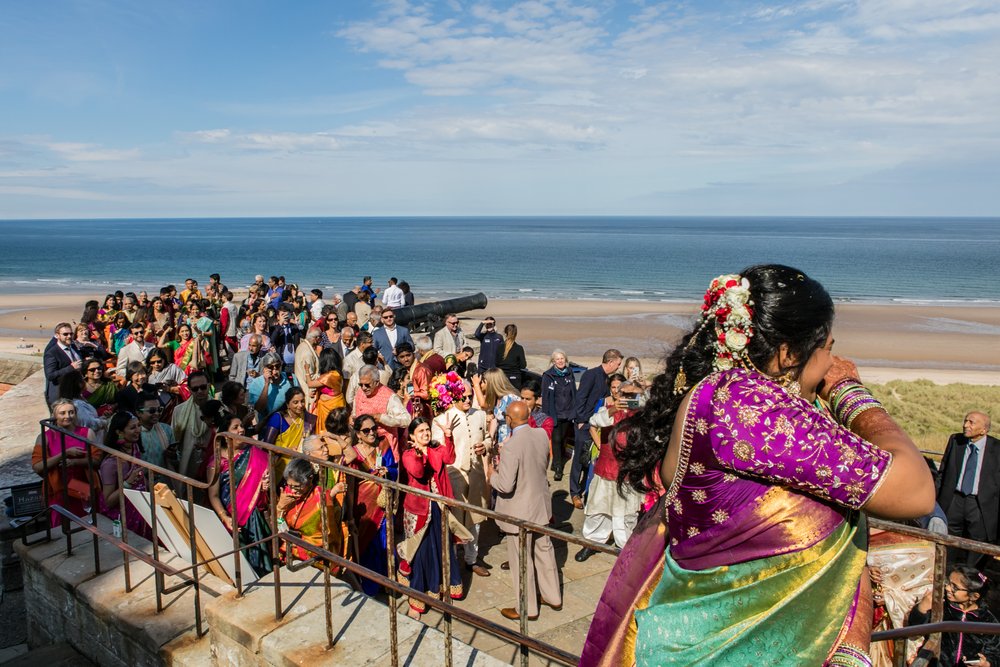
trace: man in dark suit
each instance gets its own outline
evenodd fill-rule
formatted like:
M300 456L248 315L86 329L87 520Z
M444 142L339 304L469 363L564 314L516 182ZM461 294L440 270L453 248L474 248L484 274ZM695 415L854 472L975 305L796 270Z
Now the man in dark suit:
M63 322L56 325L54 329L54 335L45 348L43 356L43 365L46 384L46 399L48 404L52 403L58 396L60 378L72 372L79 372L83 362L81 355L72 347L73 329L69 323Z
M943 456L937 500L947 514L949 534L995 544L998 537L998 520L1000 516L1000 440L989 436L990 418L984 412L974 411L967 414L963 423L963 432L950 437ZM950 560L976 566L984 557L979 553L950 550Z
M589 421L600 401L608 395L608 377L617 371L622 362L623 356L618 349L609 349L603 355L601 365L589 369L583 373L576 393L575 406L574 450L570 474L570 493L573 506L577 509L584 509L584 504L582 499L590 460L590 448L592 441L590 434Z
M383 308L381 315L381 327L376 328L372 334L373 345L377 350L382 363L387 367L394 371L400 366L395 357L395 350L398 345L405 342L415 349L415 345L407 328L395 324L395 314L390 308Z
M547 524L551 515L551 495L546 475L548 464L549 438L544 430L528 426L530 407L524 401L514 401L506 409L506 419L513 432L501 450L499 465L490 482L496 494L496 512L541 525ZM558 567L551 539L547 536L528 532L526 553L526 610L529 621L538 617L540 603L558 612L562 607L562 596L559 586ZM497 525L506 537L513 591L520 591L518 527L497 519ZM506 619L517 620L521 617L517 608L501 608L501 613Z

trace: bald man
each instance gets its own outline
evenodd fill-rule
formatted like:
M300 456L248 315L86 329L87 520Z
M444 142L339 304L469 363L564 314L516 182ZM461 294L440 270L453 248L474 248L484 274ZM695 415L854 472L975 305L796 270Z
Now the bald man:
M1000 441L988 435L991 425L990 417L982 411L972 411L965 416L962 433L952 434L942 457L938 503L947 513L949 533L953 535L996 544L998 537L998 520L1000 516ZM950 551L949 561L978 566L984 557L976 552Z
M528 426L530 407L523 401L515 401L506 408L507 423L512 428L511 435L502 448L498 468L489 481L497 494L495 511L537 524L547 525L551 512L551 497L546 474L549 450L549 440L546 431ZM539 602L557 611L563 607L554 549L549 536L529 532L527 539L527 613L529 620L537 618L539 611ZM508 556L515 594L520 590L518 529L515 525L498 520L497 525L506 535ZM512 621L520 618L518 608L502 608L501 614Z

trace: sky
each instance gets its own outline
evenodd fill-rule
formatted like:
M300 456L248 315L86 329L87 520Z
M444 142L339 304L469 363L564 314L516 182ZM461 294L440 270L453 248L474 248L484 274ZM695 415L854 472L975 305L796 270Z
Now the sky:
M0 0L0 218L455 215L757 215L1000 216L1000 0L806 0L799 2L496 1L226 1Z

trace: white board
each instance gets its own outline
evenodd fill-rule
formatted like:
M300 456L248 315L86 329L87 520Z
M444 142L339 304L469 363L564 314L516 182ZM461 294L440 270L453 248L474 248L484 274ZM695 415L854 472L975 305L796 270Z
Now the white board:
M232 536L213 510L196 504L194 517L196 528L213 555L232 551L233 546ZM156 512L158 537L169 552L189 563L193 562L191 558L190 542L178 531L161 507ZM125 489L126 498L136 509L148 525L152 526L152 513L150 508L148 491ZM240 551L242 582L246 584L254 582L259 578L247 559L243 551ZM231 556L219 558L219 564L234 582L236 572L235 559ZM188 511L188 501L177 499L184 512Z

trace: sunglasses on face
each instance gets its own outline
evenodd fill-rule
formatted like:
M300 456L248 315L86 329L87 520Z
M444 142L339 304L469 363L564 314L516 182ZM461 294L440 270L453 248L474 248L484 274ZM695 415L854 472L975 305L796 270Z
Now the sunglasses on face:
M202 390L207 391L208 387L207 383L202 385L196 386L191 386L189 387L191 391L197 392L204 391Z
M162 412L162 409L159 407L152 407L150 408L139 408L138 411L143 412L147 414L157 414Z
M364 434L369 435L375 432L377 432L377 427L372 427L363 428L359 429L359 432Z
M359 382L358 386L363 389L370 389L375 385L372 383L363 383Z
M272 370L280 370L282 366L278 365L269 365L265 368Z

